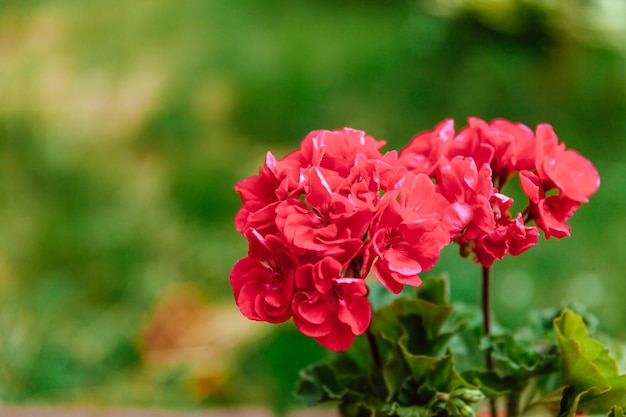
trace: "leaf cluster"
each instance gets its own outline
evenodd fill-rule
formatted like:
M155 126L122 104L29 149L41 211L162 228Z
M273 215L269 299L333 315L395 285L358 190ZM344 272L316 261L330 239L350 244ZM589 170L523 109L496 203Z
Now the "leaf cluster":
M481 336L479 312L448 303L446 278L430 277L420 286L413 297L400 297L381 307L374 313L370 327L347 352L337 352L301 371L295 395L309 406L327 402L337 402L341 415L353 417L377 416L421 417L473 416L488 408L485 397L506 406L506 416L568 417L597 414L622 417L626 408L626 374L620 374L617 363L603 343L590 337L585 322L590 322L568 308L559 313L543 313L533 325L513 333L494 326L497 330L486 338ZM488 370L484 364L486 354L492 355L493 367Z

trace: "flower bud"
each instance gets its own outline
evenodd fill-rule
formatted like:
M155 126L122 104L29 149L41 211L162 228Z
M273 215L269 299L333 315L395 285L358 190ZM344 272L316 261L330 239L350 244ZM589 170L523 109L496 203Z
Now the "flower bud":
M468 405L458 397L455 397L450 399L450 400L447 404L447 409L449 413L450 414L454 416L461 416L465 417L465 413L464 415L462 409L469 406Z
M483 400L485 397L483 393L479 390L476 390L464 389L462 393L459 395L459 399L460 398L467 403L476 403Z
M476 390L464 388L457 388L449 395L452 397L459 398L466 403L475 403L481 401L485 398L484 394L480 390Z
M458 407L461 416L466 417L475 417L475 413L474 409L470 406L466 404L463 404L463 406Z

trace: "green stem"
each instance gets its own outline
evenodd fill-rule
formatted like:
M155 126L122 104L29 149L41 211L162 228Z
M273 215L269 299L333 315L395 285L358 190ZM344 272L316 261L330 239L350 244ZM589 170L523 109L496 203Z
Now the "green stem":
M379 349L374 336L370 331L368 327L366 334L373 361L376 368L382 372L382 362Z
M486 338L490 335L491 331L491 325L490 290L490 268L486 267L482 267L482 301L483 323L483 334ZM486 365L488 370L493 370L493 361L490 349L486 354Z
M509 394L508 396L507 411L507 415L510 416L517 416L518 414L518 410L519 406L520 396L519 392L514 390L514 391Z
M490 293L490 268L482 266L482 300L483 322L483 334L486 338L491 334L491 316ZM485 358L487 370L493 371L493 360L491 350L487 350ZM490 406L492 417L497 417L497 411L495 399L490 399Z

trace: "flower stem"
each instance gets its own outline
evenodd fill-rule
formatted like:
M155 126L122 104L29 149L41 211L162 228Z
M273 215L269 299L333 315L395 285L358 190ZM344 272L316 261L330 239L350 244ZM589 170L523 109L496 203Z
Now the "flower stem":
M514 390L513 392L508 395L507 411L507 415L510 416L514 416L518 415L518 411L520 399L520 393Z
M486 338L491 334L491 315L490 292L490 268L482 266L482 300L483 322L483 334ZM493 360L491 350L487 350L485 358L487 370L492 372L493 368ZM492 417L496 417L497 415L496 404L495 399L491 399L490 402L491 413Z
M380 354L376 340L373 334L371 333L368 327L366 334L373 361L376 368L382 371L382 362Z
M490 292L490 268L486 267L482 267L482 301L483 323L483 334L486 338L490 335L491 329L490 322L491 324ZM486 354L486 365L488 370L493 370L493 361L491 351L488 350Z

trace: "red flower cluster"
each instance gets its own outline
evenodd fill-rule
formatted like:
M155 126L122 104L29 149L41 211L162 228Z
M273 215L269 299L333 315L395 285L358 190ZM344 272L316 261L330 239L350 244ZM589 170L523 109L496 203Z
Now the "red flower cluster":
M235 219L236 229L249 240L249 254L234 265L230 278L237 304L242 314L251 319L279 323L292 318L300 331L332 350L344 350L369 327L371 312L365 280L371 271L389 291L398 294L405 284L417 287L421 282L419 274L433 268L443 247L455 240L465 255L474 254L475 259L486 268L507 254L518 255L538 242L538 226L547 236L564 237L570 233L566 220L599 188L599 177L592 164L573 150L564 149L549 125L539 125L535 134L524 125L498 120L488 123L472 117L467 127L456 133L451 119L440 123L434 130L419 134L400 152L380 153L385 141L378 141L363 132L347 128L333 131L314 131L305 137L299 149L279 160L269 153L258 174L238 182L235 187L243 203ZM513 199L501 193L501 188L515 173L519 174L522 189L529 199L528 207L514 216L510 211Z
M495 259L501 259L507 254L518 255L537 243L539 227L547 237L568 237L571 230L566 222L573 214L599 188L599 176L591 162L573 150L568 150L558 139L550 125L540 124L534 132L525 125L500 119L489 122L470 117L468 126L455 134L452 120L445 120L432 131L419 134L400 153L399 164L406 166L413 172L426 172L436 181L439 190L449 201L463 207L456 214L462 213L464 217L452 217L450 222L454 240L461 245L463 254L474 253L479 263L486 267L490 267ZM500 193L503 187L517 172L524 194L529 198L528 205L514 216L510 211L514 199ZM537 226L528 226L532 221Z

